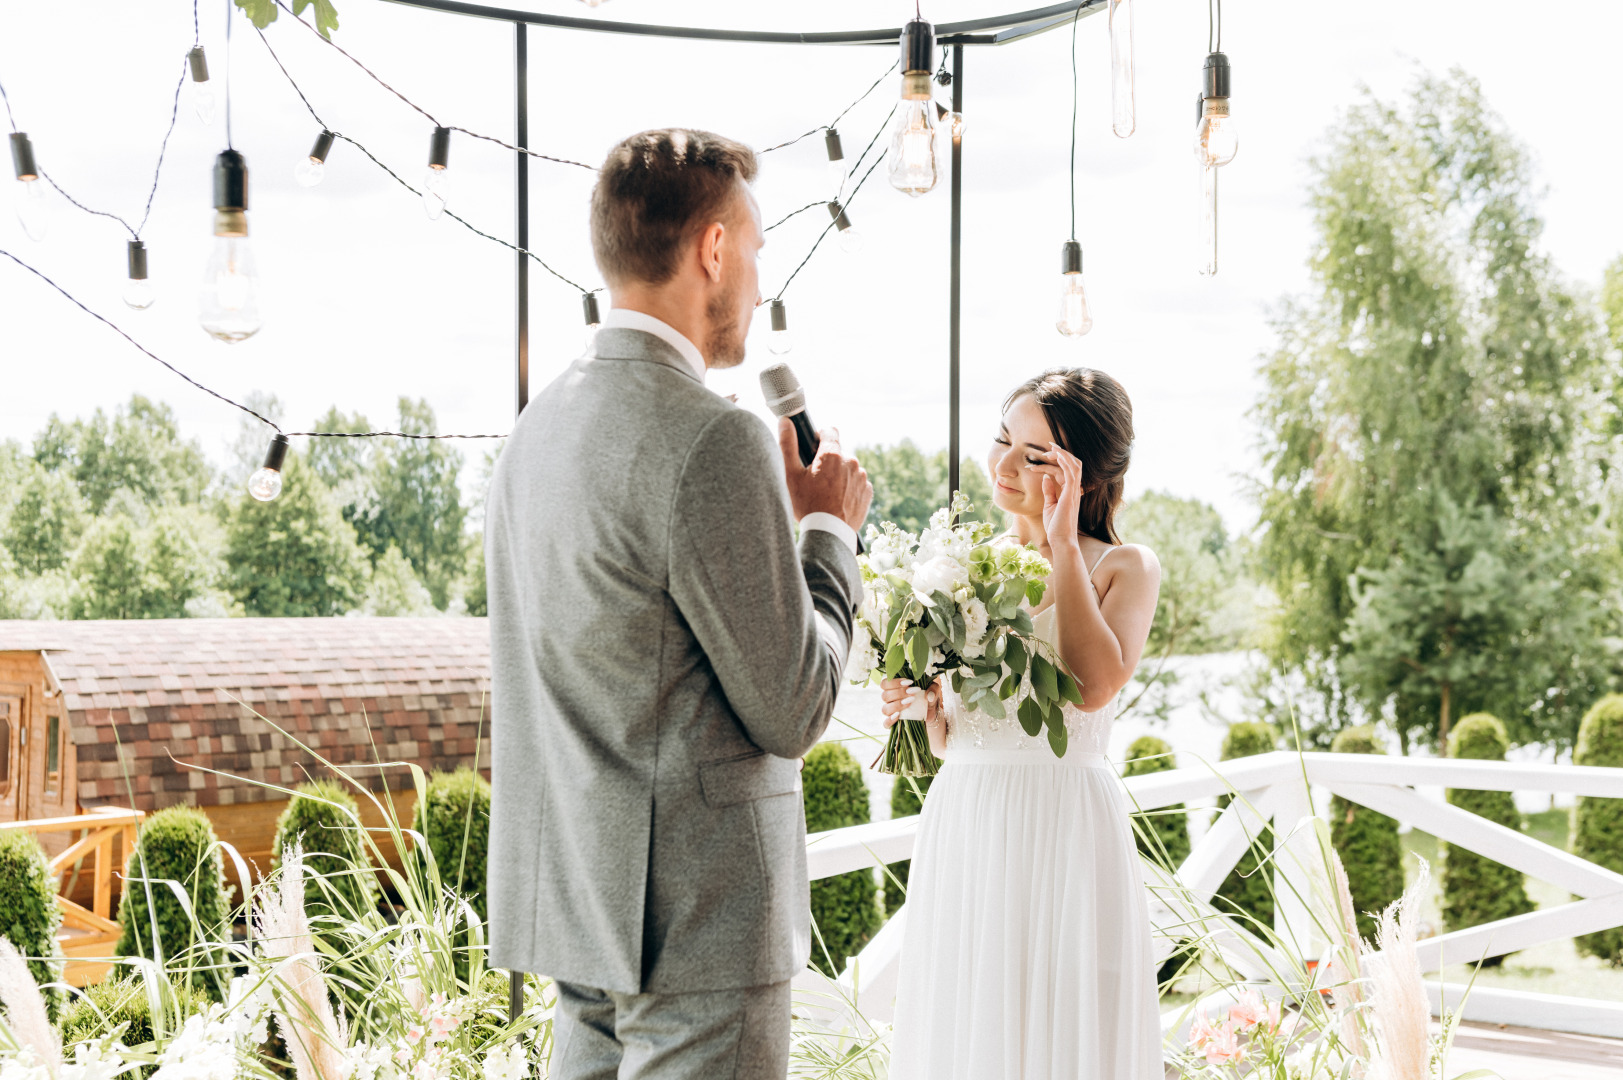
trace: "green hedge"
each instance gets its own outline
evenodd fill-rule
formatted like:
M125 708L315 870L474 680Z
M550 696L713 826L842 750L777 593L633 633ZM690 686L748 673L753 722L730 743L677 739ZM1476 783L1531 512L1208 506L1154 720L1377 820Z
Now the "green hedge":
M117 955L152 957L154 924L166 963L173 964L179 957L193 968L192 986L219 997L226 980L221 973L196 970L224 959L206 945L227 941L231 929L228 923L228 895L218 841L208 817L196 808L177 806L155 812L143 824L126 867L126 881L117 916L122 930L116 949ZM164 880L178 881L188 895L194 918L188 916L181 902ZM149 882L127 880L140 877L149 878Z
M324 779L301 784L277 820L273 845L278 867L285 847L297 839L304 854L306 912L312 916L335 916L346 919L376 911L378 900L378 886L362 834L359 829L357 804L347 783Z
M1535 909L1526 892L1524 874L1476 853L1440 842L1443 891L1442 914L1445 927L1452 931L1530 912ZM1504 760L1509 744L1503 722L1487 713L1476 713L1462 719L1448 737L1447 757L1461 759ZM1504 826L1521 832L1522 822L1511 792L1450 789L1445 792L1448 803ZM1486 959L1484 966L1496 967L1503 963L1503 956Z
M848 958L857 954L882 924L883 918L878 902L873 871L866 869L811 882L811 914L821 937L821 946L814 937L812 963L831 977L843 970ZM806 755L803 776L807 832L816 832L866 823L870 820L869 797L858 761L838 742L819 743Z
M1263 828L1215 894L1228 903L1219 905L1221 910L1237 910L1251 917L1264 926L1272 927L1274 919L1274 897L1268 871L1263 864L1274 843L1271 829ZM1258 721L1242 721L1231 724L1223 740L1220 759L1228 760L1270 752L1276 748L1277 735L1268 724ZM1231 797L1224 795L1218 799L1219 812L1228 805Z
M1175 870L1187 858L1191 849L1185 804L1181 803L1133 815L1133 827L1137 848L1146 858ZM1171 770L1177 768L1171 745L1153 735L1143 735L1127 747L1122 776L1129 777ZM1157 983L1163 986L1172 983L1197 955L1195 950L1179 947L1158 968Z
M912 778L897 776L893 785L890 803L892 819L921 814L923 801L934 778L930 776ZM885 914L887 919L894 915L905 902L911 860L905 860L886 865L886 873L882 880Z
M415 810L415 826L426 838L443 885L470 902L482 922L487 919L485 888L490 815L490 784L471 769L461 768L453 772L434 772L427 781L425 797Z
M1398 821L1337 796L1332 796L1330 808L1331 840L1346 872L1360 936L1371 941L1375 937L1376 915L1401 897L1404 887L1403 855ZM1333 753L1385 754L1384 749L1371 726L1346 729L1335 736L1331 746Z
M28 961L30 972L42 989L49 1014L54 1020L62 1002L62 991L45 986L62 978L62 954L56 936L62 921L57 881L50 872L48 857L34 834L13 831L0 834L0 932Z
M1571 848L1576 855L1613 871L1623 873L1623 799L1580 797L1573 812ZM1600 699L1583 717L1573 757L1574 764L1586 766L1623 767L1623 695L1613 694ZM1577 938L1576 943L1580 952L1600 958L1615 967L1623 967L1623 927L1615 927Z
M112 975L86 988L63 1009L59 1026L64 1048L85 1040L104 1038L124 1023L128 1025L118 1039L126 1046L135 1048L152 1042L155 1036L150 1003L143 980L135 975ZM165 1028L172 1033L183 1025L186 1017L206 1011L210 1003L208 997L181 984L172 984L173 996L166 1004L173 1007L165 1016ZM153 1066L140 1066L124 1075L143 1078L152 1072Z

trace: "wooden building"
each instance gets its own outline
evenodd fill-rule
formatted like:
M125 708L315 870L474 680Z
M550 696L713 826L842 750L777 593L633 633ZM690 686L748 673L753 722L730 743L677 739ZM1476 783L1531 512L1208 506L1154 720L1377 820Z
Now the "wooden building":
M318 754L376 790L391 789L402 816L411 810L410 777L406 768L375 769L378 762L413 762L428 770L477 765L488 776L489 633L484 618L327 618L100 621L0 621L0 821L66 817L116 806L149 812L182 803L208 813L219 835L263 871L269 868L274 823L287 801L280 789L332 774ZM57 854L73 841L70 835L40 834L50 853ZM378 816L362 798L363 816L376 825Z

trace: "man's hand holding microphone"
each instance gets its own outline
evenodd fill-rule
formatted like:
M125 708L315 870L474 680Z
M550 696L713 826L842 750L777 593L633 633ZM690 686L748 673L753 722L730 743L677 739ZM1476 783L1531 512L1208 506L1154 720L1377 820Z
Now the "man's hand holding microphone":
M770 408L779 418L779 440L784 459L786 483L797 523L812 513L830 513L846 523L860 536L873 496L873 487L857 458L843 454L837 429L819 431L820 440L813 449L810 423L805 411L804 393L791 370L783 363L764 370L760 380Z

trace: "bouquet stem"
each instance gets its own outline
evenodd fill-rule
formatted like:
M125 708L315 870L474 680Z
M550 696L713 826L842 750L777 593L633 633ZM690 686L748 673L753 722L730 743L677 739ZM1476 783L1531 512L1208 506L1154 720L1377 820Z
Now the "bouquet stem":
M874 767L880 773L908 777L928 777L937 774L941 763L931 749L927 725L923 721L900 719L891 727L886 745Z

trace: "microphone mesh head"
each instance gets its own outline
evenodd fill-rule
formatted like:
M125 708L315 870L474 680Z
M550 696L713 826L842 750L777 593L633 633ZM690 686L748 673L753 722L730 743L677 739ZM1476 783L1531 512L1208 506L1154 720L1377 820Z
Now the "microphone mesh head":
M769 409L778 417L789 416L805 410L805 395L800 383L788 364L780 362L763 369L760 374L760 384Z

